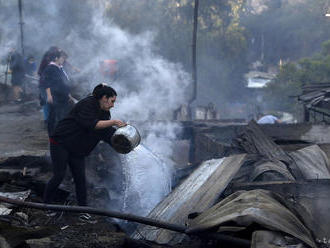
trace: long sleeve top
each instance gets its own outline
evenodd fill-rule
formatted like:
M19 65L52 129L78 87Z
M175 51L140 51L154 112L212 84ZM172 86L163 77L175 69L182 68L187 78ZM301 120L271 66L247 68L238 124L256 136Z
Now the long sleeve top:
M95 127L98 121L103 120L110 120L110 112L102 110L97 99L93 96L90 96L83 99L76 104L67 117L60 121L56 127L54 133L51 137L54 141L65 147L68 151L77 156L87 156L92 151L99 141L103 140L109 144L111 144L111 138L115 130L113 127L95 130Z
M62 68L54 64L49 64L45 69L42 75L43 79L43 86L45 89L50 88L54 103L67 103L69 99L68 94L69 96L70 90L68 83L69 79L67 75Z

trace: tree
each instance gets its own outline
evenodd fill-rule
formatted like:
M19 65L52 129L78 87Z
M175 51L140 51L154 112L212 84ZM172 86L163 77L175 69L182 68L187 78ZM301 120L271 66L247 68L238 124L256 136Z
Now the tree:
M303 85L326 83L330 83L330 57L329 50L330 41L327 41L322 44L322 53L317 53L310 57L301 59L296 63L288 63L282 67L279 73L273 81L268 86L265 93L267 101L270 106L274 106L276 110L289 111L294 111L297 101L291 96L297 96L301 94L301 90Z
M330 20L324 17L326 0L305 0L303 1L288 2L282 1L282 5L273 5L272 3L281 1L269 1L268 9L259 14L253 14L247 11L242 18L242 22L248 33L251 41L248 48L251 50L250 58L250 62L260 59L261 47L263 47L264 57L265 64L277 64L280 59L289 60L297 60L306 56L310 56L319 50L321 43L325 40L330 39ZM264 45L261 44L263 41Z
M210 95L214 93L213 101L219 103L234 99L242 99L244 88L244 82L243 75L247 69L247 65L245 61L247 49L247 43L245 31L240 22L240 16L244 6L244 0L228 0L224 1L204 0L200 1L199 10L197 41L197 53L198 83L199 87L198 94L198 98L200 101L209 101ZM181 63L187 71L191 72L191 42L193 23L193 0L150 0L132 1L112 0L111 5L107 12L108 17L123 28L133 32L155 31L155 43L159 52L166 58L172 61ZM212 92L207 92L203 96L201 88L205 88L212 89Z

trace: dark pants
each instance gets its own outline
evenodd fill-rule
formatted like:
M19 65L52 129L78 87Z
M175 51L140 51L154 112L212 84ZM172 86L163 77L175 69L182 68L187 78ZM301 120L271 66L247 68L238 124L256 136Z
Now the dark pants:
M76 191L77 201L80 206L86 206L87 204L86 176L85 175L85 161L84 157L76 157L71 155L61 144L56 144L50 143L50 151L53 167L53 176L48 183L45 190L44 195L44 203L51 203L53 199L58 187L63 180L66 172L67 165L69 165L74 180Z
M49 104L49 108L48 125L48 135L51 136L51 135L55 129L57 123L67 115L70 109L70 105L68 103L62 104L64 103L52 103L54 104Z

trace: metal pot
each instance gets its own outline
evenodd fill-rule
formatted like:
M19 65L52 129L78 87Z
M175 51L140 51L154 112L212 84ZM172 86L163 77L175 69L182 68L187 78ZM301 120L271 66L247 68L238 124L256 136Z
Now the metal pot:
M133 150L134 148L138 146L141 140L141 137L137 129L133 126L128 124L126 126L118 128L114 133L111 139L112 147L119 153L126 154Z

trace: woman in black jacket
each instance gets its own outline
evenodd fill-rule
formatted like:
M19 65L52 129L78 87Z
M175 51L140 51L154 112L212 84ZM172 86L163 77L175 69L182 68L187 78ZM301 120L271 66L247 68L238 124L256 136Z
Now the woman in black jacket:
M70 103L71 99L69 84L69 80L68 76L64 70L62 66L65 59L65 54L61 51L54 51L50 56L50 63L46 67L42 75L45 89L47 94L47 102L49 105L48 130L49 137L54 130L56 125L60 120L64 118L67 113L69 112L71 105Z
M53 171L54 175L48 183L44 195L44 203L50 203L54 197L56 191L65 176L67 165L69 165L75 182L77 199L79 205L83 206L87 205L86 183L85 174L85 158L94 148L101 139L110 144L111 138L115 130L113 126L121 127L127 125L119 120L110 120L110 108L114 107L117 94L114 88L101 84L94 88L92 96L87 97L78 102L66 117L59 122L50 138L50 151L53 167Z
M43 115L45 124L49 123L48 122L49 112L49 106L47 102L47 99L46 86L44 82L44 78L43 75L44 71L49 63L51 62L51 58L53 58L52 54L55 52L60 51L60 48L56 47L57 46L52 46L47 50L43 56L39 66L38 72L37 72L39 76L39 86L38 84L40 94L39 99L40 97L40 104L42 107L43 111Z

